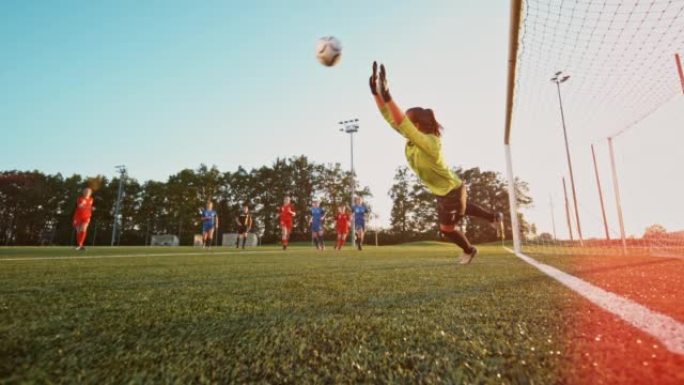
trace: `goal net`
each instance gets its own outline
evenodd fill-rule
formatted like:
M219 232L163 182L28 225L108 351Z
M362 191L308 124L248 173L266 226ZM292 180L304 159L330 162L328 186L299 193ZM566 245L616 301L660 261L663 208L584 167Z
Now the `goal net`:
M506 142L510 149L514 177L528 184L533 204L517 208L521 218L518 232L522 251L532 254L614 254L684 256L684 181L681 170L684 165L684 80L680 78L676 55L684 55L684 1L652 0L526 0L519 2L519 24L512 26L509 89L510 121L507 125Z

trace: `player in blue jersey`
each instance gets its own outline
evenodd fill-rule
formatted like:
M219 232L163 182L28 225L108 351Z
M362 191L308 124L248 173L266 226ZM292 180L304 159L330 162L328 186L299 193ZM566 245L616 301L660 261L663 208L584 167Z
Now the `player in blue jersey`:
M213 203L209 201L206 206L206 208L200 210L202 226L202 230L203 248L211 246L215 230L218 226L219 220L216 212L213 208Z
M312 201L311 216L309 221L311 229L312 234L312 238L315 244L317 250L325 250L325 246L323 236L323 232L326 213L325 209L320 206L320 202L317 200Z
M363 198L360 196L356 196L354 201L355 203L352 209L356 238L356 243L358 250L362 250L363 240L364 242L366 216L368 211L366 207L363 203Z

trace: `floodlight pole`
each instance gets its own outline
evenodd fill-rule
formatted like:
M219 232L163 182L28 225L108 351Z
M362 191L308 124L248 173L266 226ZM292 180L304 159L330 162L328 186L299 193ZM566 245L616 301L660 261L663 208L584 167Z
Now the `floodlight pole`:
M354 134L358 132L360 126L358 118L348 120L337 123L342 126L339 130L342 132L348 133L350 137L350 208L353 208L354 204L354 192L355 188L354 169L354 142L353 138ZM355 244L355 218L353 218L354 214L352 210L352 217L350 231L351 233L350 240L352 248Z
M125 165L121 165L114 167L119 171L120 177L117 196L117 200L115 205L114 214L114 219L112 231L111 246L114 246L117 240L120 230L120 219L121 203L123 196L123 189L127 175L127 171Z
M580 220L574 176L571 159L564 113L560 88L560 84L568 80L571 76L567 75L563 75L562 71L558 71L550 80L556 84L558 93L559 102L565 145L567 159L571 185L574 207L578 237L581 245L583 244L583 238L581 228Z
M627 249L623 215L621 203L621 198L619 186L616 166L614 154L613 137L608 137L609 153L610 153L612 174L614 190L615 194L616 205L620 229L620 233L622 246L622 250L623 254L626 254Z
M378 241L378 227L377 222L379 218L379 216L378 215L370 214L368 219L370 223L372 220L374 230L375 240L375 245L377 248L379 244Z
M556 224L555 219L554 207L553 200L552 196L550 194L549 199L551 214L552 225L553 235L554 240L557 240Z
M593 143L591 145L591 149L594 167L595 174L597 185L600 202L602 216L606 238L607 241L610 241L610 237L609 228L606 215L602 188L598 169L596 156Z
M563 188L565 201L565 207L566 217L569 235L570 241L572 242L574 241L572 229L571 215L570 213L569 202L566 185L565 178L566 177L562 177Z
M684 93L684 71L682 68L682 64L680 56L678 53L675 53L675 59L679 77L680 79L683 95Z

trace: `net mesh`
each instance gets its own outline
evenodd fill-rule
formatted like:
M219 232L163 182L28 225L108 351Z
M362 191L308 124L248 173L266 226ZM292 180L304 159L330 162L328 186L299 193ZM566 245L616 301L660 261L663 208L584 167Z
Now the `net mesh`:
M533 224L521 237L524 252L536 254L597 254L616 253L684 256L684 200L679 197L684 188L677 171L684 163L684 152L680 150L683 133L679 132L684 124L684 98L674 55L684 51L684 0L623 1L555 0L528 0L523 2L518 52L511 141L513 146L516 176L529 183L534 206L520 209L527 221ZM563 109L573 170L574 184L568 167L560 105ZM625 241L621 236L616 194L620 189L625 228ZM614 183L608 139L612 138L618 187ZM597 179L602 190L606 221L603 217ZM592 158L591 144L596 148L596 164ZM550 80L556 76L559 81L570 76L560 84Z

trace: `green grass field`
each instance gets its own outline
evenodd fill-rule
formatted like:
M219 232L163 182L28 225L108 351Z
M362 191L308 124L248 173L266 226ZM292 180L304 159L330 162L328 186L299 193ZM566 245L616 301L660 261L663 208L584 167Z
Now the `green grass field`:
M407 246L368 248L360 253L354 250L317 252L301 245L284 252L271 246L240 253L227 248L205 252L190 248L91 248L83 255L66 248L0 248L0 383L88 383L95 384L178 383L398 383L547 384L556 382L563 363L562 321L558 318L568 291L499 247L485 247L470 266L457 266L455 247L445 244L423 243Z

